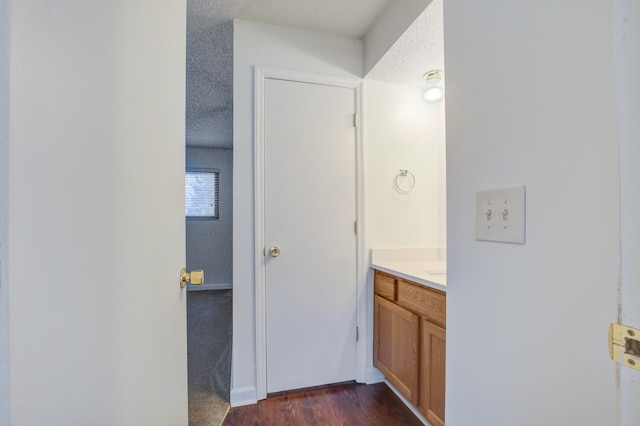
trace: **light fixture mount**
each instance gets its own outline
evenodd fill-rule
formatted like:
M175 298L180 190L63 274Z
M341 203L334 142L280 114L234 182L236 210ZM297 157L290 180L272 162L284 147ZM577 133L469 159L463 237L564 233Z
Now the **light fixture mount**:
M444 75L443 71L439 70L433 70L425 73L423 77L427 81L436 79L441 80L443 79Z
M444 74L442 70L432 70L424 74L423 78L426 80L424 90L424 99L430 102L436 102L442 99L444 95L444 86L443 82Z

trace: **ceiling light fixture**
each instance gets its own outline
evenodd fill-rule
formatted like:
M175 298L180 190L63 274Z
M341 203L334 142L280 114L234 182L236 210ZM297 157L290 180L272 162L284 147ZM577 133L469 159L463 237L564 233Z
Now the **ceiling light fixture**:
M424 99L430 102L436 102L442 99L444 94L444 83L443 81L444 75L443 71L439 70L435 70L425 73L423 77L426 81L424 91Z

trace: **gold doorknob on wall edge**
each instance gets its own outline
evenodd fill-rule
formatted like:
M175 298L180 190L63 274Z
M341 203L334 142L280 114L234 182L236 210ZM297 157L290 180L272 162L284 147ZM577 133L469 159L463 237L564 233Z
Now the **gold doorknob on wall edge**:
M204 270L195 270L187 274L186 268L182 267L180 275L180 287L185 288L187 283L195 285L202 285L204 282Z

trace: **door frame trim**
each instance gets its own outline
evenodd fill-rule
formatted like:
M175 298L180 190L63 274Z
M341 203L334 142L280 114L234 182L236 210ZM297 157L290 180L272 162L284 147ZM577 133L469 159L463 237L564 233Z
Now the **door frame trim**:
M355 89L355 113L361 116L361 91L362 79L336 76L280 68L256 66L254 70L254 214L255 219L254 248L255 291L256 367L256 387L258 400L265 399L267 395L266 324L266 265L264 252L265 246L264 159L264 91L266 79L275 79ZM356 126L356 217L359 229L356 238L356 320L361 338L356 342L356 381L366 382L366 336L368 336L367 321L366 275L367 269L364 253L364 201L362 125Z

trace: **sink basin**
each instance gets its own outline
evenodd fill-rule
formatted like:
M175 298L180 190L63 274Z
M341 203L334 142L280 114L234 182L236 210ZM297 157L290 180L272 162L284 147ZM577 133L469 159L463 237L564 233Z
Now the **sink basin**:
M428 270L424 271L426 274L431 275L446 275L446 269L430 269L432 270Z

